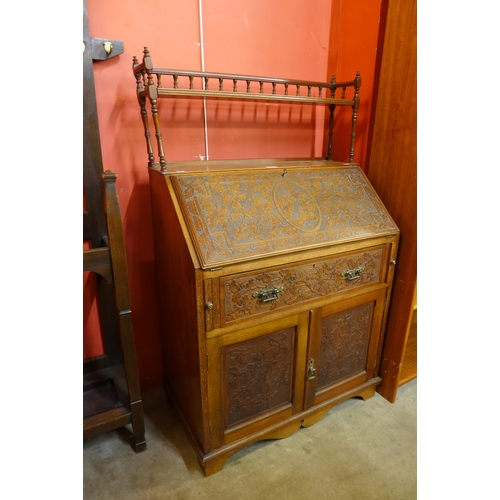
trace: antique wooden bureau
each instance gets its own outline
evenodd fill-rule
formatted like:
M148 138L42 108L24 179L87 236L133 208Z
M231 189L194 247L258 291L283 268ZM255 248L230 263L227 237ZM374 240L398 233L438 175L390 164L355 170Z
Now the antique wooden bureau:
M378 370L400 232L358 165L353 163L354 137L360 78L343 84L288 81L236 75L183 72L154 68L147 48L141 64L134 58L134 71L148 151L157 281L165 367L165 388L194 447L205 476L217 472L234 452L258 440L285 437L321 419L335 404L352 397L370 398L381 380ZM347 105L353 108L351 163L336 162L329 159L271 159L166 163L164 157L156 98L162 95L186 95L231 98L306 99L329 105L333 125L333 107ZM272 91L249 95L234 88L226 93L222 82L226 80L264 81L272 86ZM315 87L319 95L276 94L276 85ZM155 163L146 110L146 99L150 101L160 161ZM207 84L194 91L193 78L220 80L219 91L210 91ZM152 79L162 75L174 76L174 88L166 88ZM178 74L190 77L190 89L177 88ZM352 100L345 97L346 87L355 90ZM343 90L341 98L334 98L337 86ZM324 88L332 92L329 98L322 96Z

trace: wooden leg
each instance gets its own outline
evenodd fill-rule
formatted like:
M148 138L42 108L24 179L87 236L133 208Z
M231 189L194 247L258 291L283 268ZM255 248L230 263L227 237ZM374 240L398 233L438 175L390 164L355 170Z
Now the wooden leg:
M360 397L365 401L369 399L374 396L376 388L376 386L372 386L370 387L369 387L364 390L357 395L358 396Z
M131 403L131 408L132 428L133 432L133 443L132 445L136 453L144 451L147 449L145 438L145 429L143 413L142 400Z
M201 462L200 466L205 476L209 476L214 474L222 470L229 456L223 456L215 460L211 460L203 465Z

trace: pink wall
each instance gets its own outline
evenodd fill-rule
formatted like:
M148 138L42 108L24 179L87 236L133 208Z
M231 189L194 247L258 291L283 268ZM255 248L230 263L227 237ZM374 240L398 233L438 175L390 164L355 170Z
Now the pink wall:
M112 59L93 63L104 169L118 173L117 186L124 225L132 305L132 314L142 389L162 384L162 365L156 295L146 148L131 68L133 55L141 59L144 46L149 48L155 67L202 70L199 0L170 1L162 0L87 0L90 36L123 40L125 53ZM202 0L204 70L290 78L329 81L334 72L339 80L353 79L357 70L362 70L362 102L358 130L360 137L356 161L364 160L369 116L370 77L366 78L364 71L371 72L372 84L375 53L377 18L363 19L362 26L376 27L346 41L347 34L361 21L339 0L254 0L250 3L231 0ZM322 156L324 152L324 110L306 105L287 105L212 101L207 103L207 119L208 151L210 159L264 157ZM177 99L160 103L163 138L167 161L200 159L206 156L202 101ZM85 291L87 322L84 326L85 355L96 354L100 344L89 330L95 316L90 305L92 294L90 282ZM331 45L334 40L343 42L332 51ZM379 2L368 1L372 9ZM340 148L338 160L346 153Z

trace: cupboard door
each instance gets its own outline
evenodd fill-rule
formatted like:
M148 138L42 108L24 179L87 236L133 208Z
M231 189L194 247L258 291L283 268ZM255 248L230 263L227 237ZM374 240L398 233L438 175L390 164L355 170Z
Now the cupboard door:
M331 304L315 309L311 314L307 364L305 407L308 408L340 394L374 378L377 352L383 315L383 310L386 288L374 292L363 294L351 299Z
M223 445L262 429L269 425L289 417L303 409L305 359L307 346L308 312L212 338L207 340L208 354L209 413L211 446L216 447Z

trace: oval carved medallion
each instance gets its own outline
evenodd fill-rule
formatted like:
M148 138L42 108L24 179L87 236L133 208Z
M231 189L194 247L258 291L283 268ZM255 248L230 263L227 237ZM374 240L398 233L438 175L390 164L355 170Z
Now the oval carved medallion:
M315 199L305 188L294 182L289 181L285 181L274 185L273 200L277 209L284 220L292 226L300 230L307 232L314 232L321 226L321 212L318 204Z

